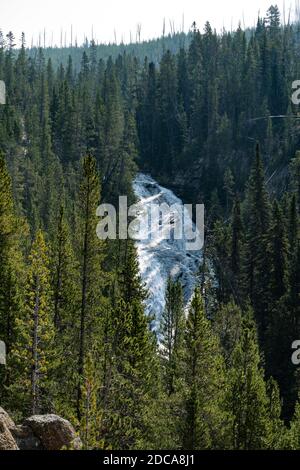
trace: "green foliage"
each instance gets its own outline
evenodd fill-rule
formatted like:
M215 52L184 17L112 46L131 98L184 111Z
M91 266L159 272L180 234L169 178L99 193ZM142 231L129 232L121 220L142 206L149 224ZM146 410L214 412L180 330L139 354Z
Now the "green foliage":
M184 371L184 337L185 323L184 312L183 293L181 284L178 281L174 282L170 277L168 280L166 295L166 307L162 316L160 333L162 337L161 342L161 355L162 359L166 390L169 395L172 395L180 385Z
M183 448L192 450L213 448L217 449L226 448L228 444L227 435L227 428L231 416L225 412L224 401L227 388L224 363L217 339L213 333L209 320L205 317L203 302L199 290L196 289L189 312L186 329L186 357L185 368L187 388L187 395L185 401L185 422L183 436Z
M102 249L102 243L98 238L96 234L96 210L98 206L100 197L100 186L99 177L97 172L95 158L88 156L82 160L82 178L80 188L80 234L82 235L80 249L80 314L78 364L78 381L77 412L78 418L81 419L80 404L82 397L82 381L88 344L93 344L94 339L101 333L101 310L100 306L101 296L101 285L103 285L103 276L101 275Z
M0 403L20 418L32 412L56 412L71 420L81 435L86 449L159 449L299 449L299 373L291 362L291 344L300 335L300 245L299 241L300 173L297 111L291 103L288 90L299 71L299 25L281 25L278 7L270 6L265 19L259 18L255 29L216 33L208 22L201 32L195 23L189 35L175 34L147 43L99 46L92 40L81 47L27 49L23 34L19 50L12 32L5 37L0 31L0 78L6 81L8 105L0 107L0 337L7 345L7 369L0 374ZM172 187L187 202L205 202L207 212L201 288L196 289L186 320L181 284L169 280L162 320L144 316L147 292L140 277L136 251L132 243L119 240L102 242L96 237L96 209L100 200L117 205L119 195L126 195L133 202L132 180L138 168L156 176L161 183ZM153 320L161 320L161 331L152 333ZM260 142L252 159L252 142ZM29 232L34 242L29 247Z
M261 364L261 359L259 353L255 324L252 317L252 313L248 311L243 320L243 327L240 339L237 343L232 356L232 363L229 375L228 409L233 416L231 431L232 448L240 450L263 449L266 444L265 442L268 435L268 424L267 401L266 385L264 379L264 373Z
M233 352L237 344L240 339L242 330L242 312L240 308L231 300L228 304L224 304L220 306L215 315L213 321L213 327L215 332L219 337L224 359L228 368L232 365Z
M156 363L154 355L155 350L147 319L144 312L143 301L145 297L145 292L139 276L135 250L130 244L127 248L126 270L121 274L120 283L120 290L115 302L110 320L109 333L111 337L110 356L107 363L106 378L109 369L109 380L105 394L106 409L104 414L105 436L105 443L113 448L133 449L141 446L144 441L147 430L147 408L151 402L153 391L155 387L155 379L152 372L152 368ZM137 293L134 297L130 296L133 292Z
M299 429L300 421L300 409L299 402L297 402L294 416L291 422L291 425L289 433L289 443L291 450L295 450L299 449L300 444L299 439L300 433Z
M52 246L51 268L52 276L51 280L53 296L53 319L55 330L55 347L57 355L57 363L55 371L55 407L58 413L70 419L74 419L74 411L76 396L76 371L78 358L77 339L79 328L80 286L79 280L80 276L79 269L79 264L75 257L74 251L71 243L70 232L63 207L61 207L57 223L57 235Z
M100 388L101 388L100 381L100 371L96 366L95 359L90 352L87 357L84 372L84 378L82 388L81 417L81 435L84 445L84 450L89 450L104 449L104 442L101 438L102 420L103 413L101 409L101 405L99 404Z
M52 308L48 249L42 232L38 231L30 252L26 286L25 307L16 320L17 339L13 346L12 355L15 366L14 373L14 380L11 386L11 393L17 393L18 401L18 408L33 414L49 409L52 396L51 371L55 365L54 344L54 326L51 314Z

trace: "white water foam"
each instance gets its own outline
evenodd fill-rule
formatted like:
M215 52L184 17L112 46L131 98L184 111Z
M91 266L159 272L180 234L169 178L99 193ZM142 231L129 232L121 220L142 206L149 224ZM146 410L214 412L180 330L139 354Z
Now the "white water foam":
M155 203L161 204L165 203L169 206L177 205L183 209L183 202L170 190L159 185L151 176L139 173L136 177L133 184L133 189L138 201L138 220L141 227L145 230L148 235L147 240L138 240L136 244L139 262L141 276L148 290L149 296L146 302L146 312L155 317L155 328L157 328L163 311L165 307L165 296L168 277L171 275L174 279L178 279L183 286L185 306L191 300L197 280L197 276L202 259L202 255L201 251L188 251L186 248L186 239L177 240L173 238L165 239L164 234L164 226L169 226L163 222L174 222L174 212L170 211L162 222L162 226L159 235L151 233L152 225L148 223L149 205ZM190 223L196 231L196 229L187 210L184 210L184 216L185 224Z

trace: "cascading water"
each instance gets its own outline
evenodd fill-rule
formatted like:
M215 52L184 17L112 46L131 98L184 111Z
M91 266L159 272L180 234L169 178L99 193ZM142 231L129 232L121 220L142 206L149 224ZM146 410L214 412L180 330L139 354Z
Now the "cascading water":
M157 328L162 313L165 307L165 297L167 282L169 276L180 281L183 287L185 304L186 306L191 299L197 280L197 275L201 262L202 257L201 250L194 251L188 251L186 245L186 239L182 239L178 240L173 237L166 237L164 232L170 223L171 228L177 215L173 210L166 213L160 223L160 228L159 233L153 233L153 230L158 230L149 223L149 207L153 204L166 204L170 207L175 205L183 211L183 202L171 191L159 185L152 177L139 173L135 179L133 185L133 189L138 201L138 212L137 221L147 235L141 240L136 241L141 277L145 283L149 294L146 304L146 309L147 313L155 316ZM190 224L194 231L197 230L191 219L190 214L184 209L184 216L185 224Z

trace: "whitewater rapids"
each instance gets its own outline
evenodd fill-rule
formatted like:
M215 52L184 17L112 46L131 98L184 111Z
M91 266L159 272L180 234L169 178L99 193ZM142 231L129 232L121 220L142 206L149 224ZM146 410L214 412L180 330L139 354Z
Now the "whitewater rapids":
M183 210L183 203L172 191L161 186L150 176L140 173L136 177L133 183L133 189L138 201L138 205L137 218L138 222L147 234L147 239L137 240L136 243L141 277L145 284L149 294L146 303L146 312L155 318L153 326L156 330L159 325L160 319L165 307L165 296L168 278L169 276L180 281L183 287L185 306L187 306L192 297L202 259L202 254L201 250L193 251L186 250L186 239L177 240L172 237L165 239L164 234L165 222L169 222L173 228L177 215L174 211L170 211L160 223L161 227L159 234L152 232L153 228L148 218L151 204L161 204L165 203L169 206L174 206L175 204ZM193 230L197 230L188 212L184 209L184 221L192 226Z

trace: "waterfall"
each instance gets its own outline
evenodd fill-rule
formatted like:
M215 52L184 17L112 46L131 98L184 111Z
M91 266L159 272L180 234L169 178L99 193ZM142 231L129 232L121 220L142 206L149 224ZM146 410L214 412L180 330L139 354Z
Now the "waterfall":
M154 203L161 204L165 203L169 206L178 205L184 212L184 216L185 224L188 223L196 230L189 214L183 207L183 203L172 191L161 186L150 176L140 173L136 177L133 183L133 189L138 201L138 214L137 218L138 222L147 235L147 239L137 240L136 244L141 276L146 285L149 295L146 301L146 312L156 317L154 328L158 326L161 315L165 307L165 297L167 282L169 276L180 281L183 287L185 305L187 306L193 294L202 257L201 251L187 251L186 246L185 239L177 240L171 237L167 240L164 236L164 230L165 222L169 222L172 226L176 217L173 210L163 216L162 227L159 234L153 232L153 228L149 222L148 216L149 212L149 206Z

